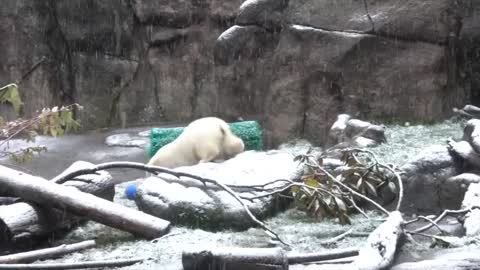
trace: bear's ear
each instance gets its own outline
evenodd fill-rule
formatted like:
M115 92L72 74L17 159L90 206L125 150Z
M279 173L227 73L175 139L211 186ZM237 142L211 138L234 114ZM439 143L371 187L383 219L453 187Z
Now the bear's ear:
M226 132L223 126L221 125L219 125L220 130L222 134L222 136L225 136L226 134Z

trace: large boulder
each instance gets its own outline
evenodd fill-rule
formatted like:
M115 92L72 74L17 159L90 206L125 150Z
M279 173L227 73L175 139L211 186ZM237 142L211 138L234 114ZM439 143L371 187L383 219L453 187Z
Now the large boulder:
M444 94L442 89L447 86L447 75L445 71L436 69L438 63L445 59L445 49L441 46L429 43L400 41L372 35L327 31L298 25L291 26L281 34L279 42L273 53L271 83L266 96L265 113L265 124L268 141L272 147L295 136L302 136L320 143L325 143L329 127L337 115L344 112L358 112L358 115L373 118L393 117L406 118L415 117L430 119L443 115ZM417 110L418 106L425 109L421 111Z
M241 57L242 58L257 58L263 51L266 46L265 42L268 42L268 38L267 31L263 28L254 25L246 26L240 26L236 25L231 27L220 35L215 43L214 56L217 64L226 65L233 62Z
M284 20L283 12L288 5L289 1L287 0L246 0L239 8L238 15L236 20L236 24L241 25L257 25L269 29L281 28Z
M267 146L274 147L291 138L303 137L318 143L325 144L329 125L339 112L358 113L356 117L381 119L391 117L399 119L418 118L432 120L445 116L445 111L470 97L470 91L456 75L456 66L462 66L460 51L455 48L464 44L458 42L461 19L468 16L462 12L462 6L451 0L405 1L394 0L367 2L348 0L334 1L315 1L309 0L289 1L287 7L282 7L282 1L251 1L244 2L235 23L242 26L259 25L273 33L262 54L257 54L257 61L241 59L228 63L236 70L227 79L233 81L256 63L262 63L263 68L272 71L265 73L262 69L252 68L255 72L249 79L249 83L265 93L262 105ZM282 25L282 32L270 31L273 25ZM232 43L229 51L237 51L238 43ZM248 7L255 11L243 16ZM241 114L242 105L237 107L241 110L229 114ZM263 85L261 80L268 80L271 84ZM451 63L440 68L439 63ZM455 89L446 93L445 88ZM259 111L252 108L249 112ZM276 19L281 13L281 20ZM222 52L229 49L222 47ZM271 43L276 44L272 49Z
M322 1L301 0L291 2L288 11L288 22L295 24L307 25L318 28L337 31L353 31L374 34L387 37L398 37L405 40L425 41L431 43L439 43L446 42L452 32L458 31L459 24L458 17L462 13L456 1L448 0L430 0L420 1L412 0L358 1L354 0Z
M460 184L459 181L452 180L451 178L461 173L461 169L455 159L451 154L447 146L435 145L424 150L400 168L403 172L402 179L404 186L404 199L402 211L408 213L436 213L444 209L458 209L461 203L461 199L466 189L462 189L451 190L446 187L450 185L443 186L445 182L456 183ZM446 194L450 197L456 197L460 200L449 200L443 201L441 194Z
M480 104L480 86L480 1L470 0L466 1L462 1L465 16L462 21L463 25L460 31L460 37L463 46L459 47L464 50L464 62L460 69L465 72L467 80L466 86L472 90L471 95L472 103L478 105Z
M227 228L246 229L255 225L242 206L234 197L218 187L209 183L205 185L199 181L186 178L178 179L171 175L161 174L160 176L147 178L138 188L135 200L139 208L145 212L168 220L174 223L215 230ZM248 151L222 163L204 163L193 166L176 168L176 171L187 173L215 180L225 185L261 185L277 179L290 179L295 171L297 163L293 161L293 155L281 151L262 152ZM243 200L255 216L263 218L272 214L281 209L278 198L268 196L253 201ZM242 189L234 188L240 196L251 197L263 194L266 192L241 191Z

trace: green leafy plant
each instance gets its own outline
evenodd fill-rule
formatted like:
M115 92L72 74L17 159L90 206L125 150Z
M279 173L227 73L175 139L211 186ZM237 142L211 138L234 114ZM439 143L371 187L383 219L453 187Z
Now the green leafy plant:
M34 117L29 119L18 118L12 121L7 121L0 115L0 157L8 156L13 160L17 162L24 162L32 159L34 155L42 152L47 151L46 147L40 146L31 146L14 151L10 151L8 142L13 139L22 139L28 142L35 142L35 137L39 134L57 137L76 130L81 126L73 117L73 108L82 109L78 104L73 104L66 106L49 108L45 108ZM19 93L18 87L14 84L10 84L0 89L0 103L8 103L12 105L17 116L19 116L23 105Z
M368 157L374 153L368 152L360 152L357 150L343 150L341 160L345 165L342 169L331 172L326 171L323 167L323 157L316 158L308 153L304 155L299 155L294 159L305 166L306 170L300 179L302 184L297 186L293 186L290 191L297 205L311 216L319 219L330 218L337 218L341 224L350 224L350 219L349 214L356 210L364 213L358 205L358 194L365 197L375 200L379 197L380 191L383 187L389 188L391 192L398 194L397 187L393 180L397 174L393 173L396 169L386 170L384 165L380 163L374 158ZM366 158L358 158L362 154L367 154Z
M23 102L21 100L19 92L18 87L16 84L12 83L0 88L0 103L8 103L12 104L13 107L16 114L19 115L20 113L21 107L23 106Z

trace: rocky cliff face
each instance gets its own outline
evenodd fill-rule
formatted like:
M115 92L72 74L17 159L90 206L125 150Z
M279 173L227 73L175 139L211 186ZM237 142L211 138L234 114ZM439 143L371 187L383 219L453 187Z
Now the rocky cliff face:
M101 127L117 123L120 115L127 115L127 122L132 124L155 121L186 121L206 115L216 115L232 120L239 116L261 120L265 130L267 145L271 146L300 135L320 143L338 113L346 112L363 118L437 119L448 114L451 108L472 101L479 102L480 76L480 3L475 0L340 0L334 1L312 0L231 0L179 0L175 1L121 0L3 0L0 9L0 60L0 83L18 82L26 105L24 112L28 114L45 106L78 102L86 108L77 114L85 128Z

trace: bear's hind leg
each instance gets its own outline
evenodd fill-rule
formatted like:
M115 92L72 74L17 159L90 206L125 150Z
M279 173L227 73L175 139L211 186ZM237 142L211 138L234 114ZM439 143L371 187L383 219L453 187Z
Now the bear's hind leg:
M220 150L219 147L214 144L210 143L204 143L203 145L199 147L201 149L195 148L196 155L199 161L199 163L203 163L210 162L218 158L220 154Z

